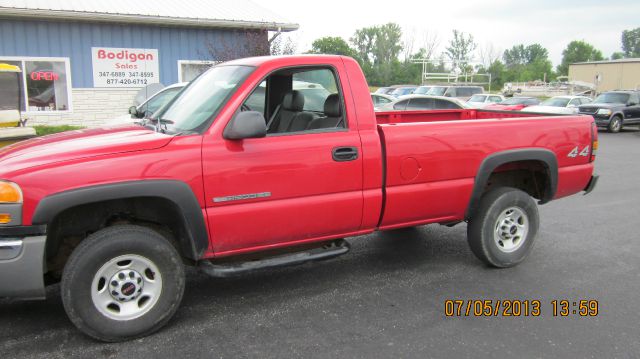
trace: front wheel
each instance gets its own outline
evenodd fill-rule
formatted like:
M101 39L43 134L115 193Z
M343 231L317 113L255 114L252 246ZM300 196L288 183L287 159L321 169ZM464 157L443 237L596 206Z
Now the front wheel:
M502 187L487 192L482 198L476 213L469 221L467 229L468 242L473 253L481 260L489 265L502 268L514 266L523 261L532 248L539 226L539 217L537 207L534 201L527 193L514 188Z
M612 133L618 133L622 128L622 118L619 116L614 116L610 121L608 128L608 131Z
M99 340L110 342L132 339L150 334L162 327L175 313L183 296L185 281L184 268L179 254L169 241L157 232L145 227L129 225L119 225L100 230L81 242L71 255L64 269L61 285L61 293L64 306L71 321L84 333Z

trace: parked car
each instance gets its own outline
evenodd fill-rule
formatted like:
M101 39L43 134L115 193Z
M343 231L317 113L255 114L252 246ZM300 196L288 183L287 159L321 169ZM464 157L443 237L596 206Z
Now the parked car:
M374 106L376 109L385 105L389 103L393 102L397 100L395 97L388 95L377 93L371 93L371 96Z
M58 292L71 322L90 337L111 342L140 338L161 329L177 311L185 289L186 265L213 277L224 278L260 270L329 259L350 252L346 238L386 230L436 223L451 225L464 222L471 251L486 265L502 268L515 266L526 258L533 247L539 228L538 205L583 191L589 194L598 182L593 173L597 135L589 116L570 116L564 121L518 112L502 113L499 120L483 110L373 112L366 79L356 60L342 56L314 55L238 59L214 66L194 80L157 115L163 126L136 126L87 129L38 138L4 147L0 155L0 297L42 299ZM329 89L322 111L304 111L305 95L293 88L293 77L310 73ZM253 95L264 100L263 112L248 109L247 103ZM45 291L45 285L60 281L59 291ZM550 241L559 230L545 230L545 241ZM18 314L3 313L3 320L19 320ZM218 282L194 281L192 285L214 285ZM266 82L264 93L254 91ZM511 116L519 121L503 121Z
M413 93L413 91L418 87L414 86L402 86L394 89L395 90L390 93L391 96L398 98L402 96L409 95Z
M413 93L414 94L426 95L427 93L433 86L420 86L416 88Z
M377 108L377 110L382 111L414 110L445 109L461 109L466 108L463 102L456 99L439 96L417 95L408 95L389 103Z
M468 100L472 95L484 93L483 87L476 86L450 85L452 86L433 86L428 90L427 95L437 96L454 97L460 99L464 101Z
M519 111L528 106L538 105L540 102L537 98L531 97L512 97L508 98L501 102L496 104L492 104L484 107L484 109L490 110L513 111Z
M395 89L394 87L393 87L380 87L374 92L378 94L390 95Z
M555 96L544 101L538 105L526 107L523 111L532 112L554 114L574 114L578 113L578 106L585 104L592 103L591 99L585 96Z
M491 94L474 94L470 99L466 101L466 105L471 108L482 108L488 105L499 103L506 99L501 95Z
M107 122L108 125L115 125L136 122L144 118L150 118L155 112L174 98L189 82L181 82L183 83L178 83L167 86L150 97L144 102L138 106L131 106L129 109L129 114L117 117L112 120Z
M596 97L591 104L579 106L579 114L588 114L593 116L598 127L605 127L609 132L618 133L624 126L640 124L640 91L631 90L629 91L616 91L606 92Z

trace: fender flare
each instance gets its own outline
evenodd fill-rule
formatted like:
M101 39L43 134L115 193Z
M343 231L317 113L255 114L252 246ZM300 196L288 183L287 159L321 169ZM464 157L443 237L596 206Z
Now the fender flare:
M549 174L549 190L545 192L544 197L540 199L539 204L543 204L549 202L555 195L557 189L558 177L558 168L557 159L555 153L547 149L533 148L525 148L519 149L509 150L491 154L484 159L480 165L477 172L473 189L465 217L465 219L471 218L478 206L485 187L492 172L501 165L512 162L533 160L542 162L545 166Z
M37 205L32 218L32 225L41 225L50 224L54 218L65 210L76 206L111 200L141 197L157 197L165 199L175 204L182 215L182 220L188 236L188 243L181 243L185 256L195 260L200 259L207 248L209 244L207 229L200 205L195 195L189 186L185 182L174 180L140 180L85 187L56 193L43 198Z

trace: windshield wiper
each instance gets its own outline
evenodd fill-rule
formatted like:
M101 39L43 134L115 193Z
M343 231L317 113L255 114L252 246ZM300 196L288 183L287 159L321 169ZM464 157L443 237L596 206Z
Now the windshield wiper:
M159 116L155 119L156 123L156 128L155 126L156 132L160 132L165 133L167 123L168 124L174 124L174 122L172 120L164 119ZM162 129L162 125L165 125L165 129Z

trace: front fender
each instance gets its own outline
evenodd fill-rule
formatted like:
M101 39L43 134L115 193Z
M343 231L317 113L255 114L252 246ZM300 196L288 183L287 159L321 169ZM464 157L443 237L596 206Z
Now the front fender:
M141 197L159 197L170 201L176 205L180 211L188 236L188 243L183 243L183 249L186 249L185 254L192 259L196 260L200 258L208 247L208 235L205 222L199 202L190 187L185 182L174 180L141 180L92 186L56 193L43 198L37 205L32 218L32 225L42 225L51 223L56 216L68 209L81 205L111 200Z

